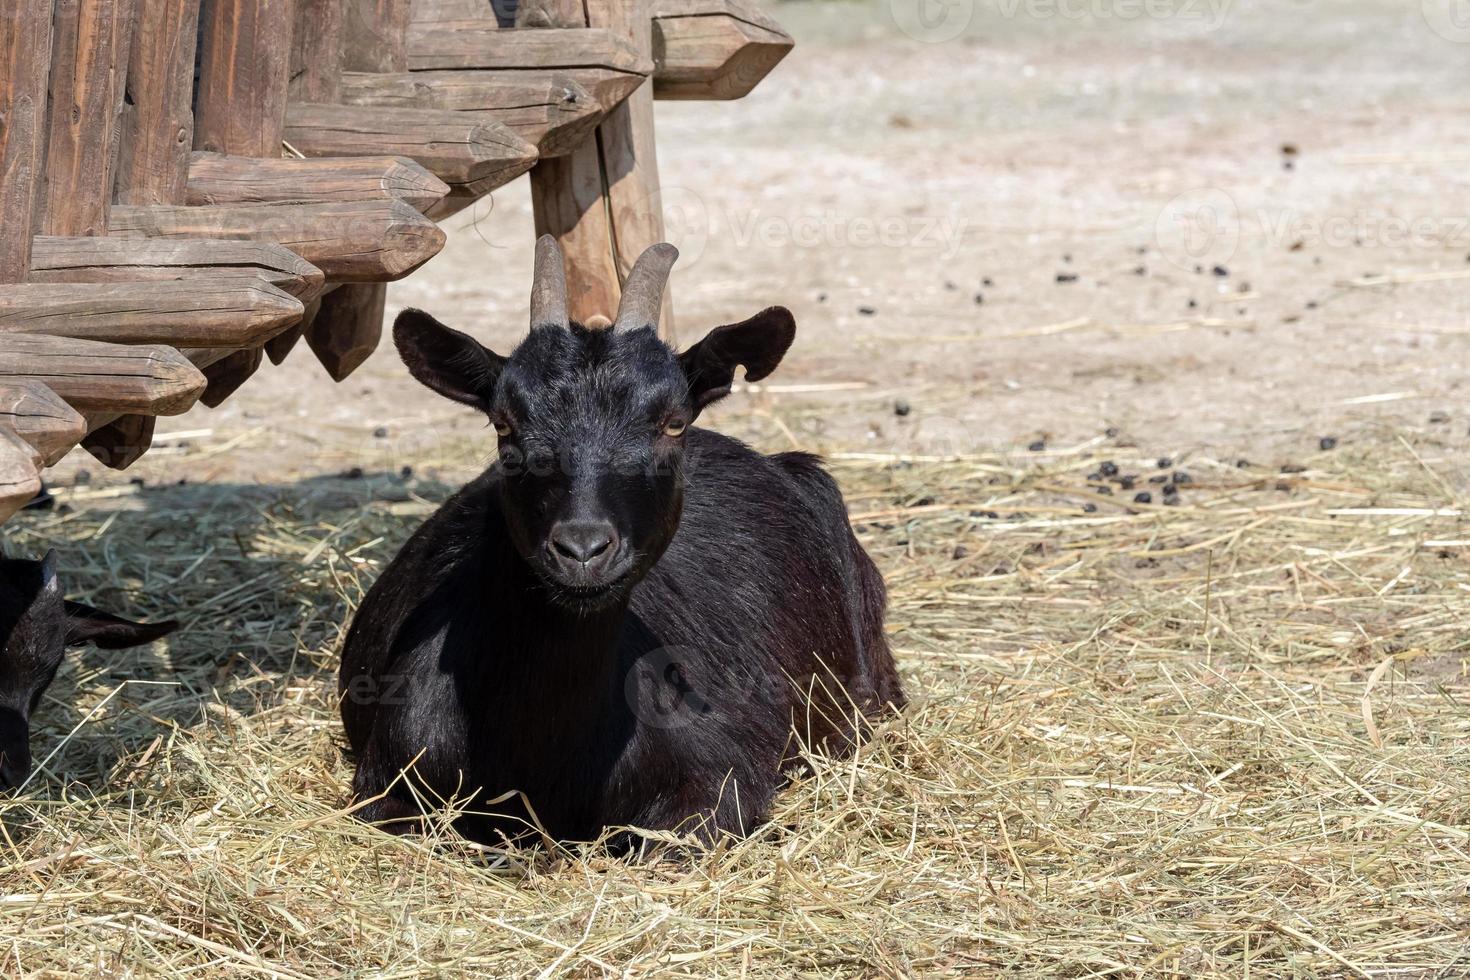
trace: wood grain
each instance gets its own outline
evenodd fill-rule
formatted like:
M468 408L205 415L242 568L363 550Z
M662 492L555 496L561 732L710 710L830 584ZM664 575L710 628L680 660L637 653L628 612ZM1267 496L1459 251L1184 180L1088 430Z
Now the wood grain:
M345 38L342 66L345 70L394 72L407 70L405 41L410 22L411 0L341 0L345 5Z
M461 69L539 70L601 67L618 72L646 77L654 70L653 58L625 37L607 30L583 28L541 29L500 29L494 20L479 18L413 26L408 35L408 68L412 71Z
M222 359L202 369L207 381L207 387L199 400L209 408L217 407L242 386L260 367L262 360L262 347L250 347L234 351Z
M409 157L448 184L461 184L498 176L502 184L527 171L537 158L536 148L500 122L443 110L304 104L292 104L288 115L287 140L308 157L379 155L387 153Z
M48 75L51 54L52 0L7 0L4 15L5 32L0 33L0 217L0 283L23 282L28 274L32 240L35 229L36 204L43 176Z
M114 206L109 234L120 238L207 238L278 242L323 271L329 281L346 282L393 280L409 274L442 249L446 235L432 222L402 200L383 200L302 205L251 204L208 206Z
M0 290L0 334L25 333L123 343L160 343L212 347L235 347L260 344L300 318L304 304L258 275L218 273L186 280L108 283L21 284Z
M101 411L172 415L186 411L203 391L206 383L202 374L181 352L170 346L154 345L127 346L60 337L12 334L0 346L0 381L37 381L48 386L69 405L82 412Z
M104 235L112 196L119 118L122 108L132 22L132 0L56 0L53 27L53 46L47 140L46 191L40 202L40 232L52 235Z
M44 465L53 465L77 445L86 433L86 420L47 386L36 380L12 381L0 381L0 429L12 430L37 451Z
M256 157L279 157L288 95L294 0L202 0L200 16L200 43L195 118L194 149Z
M82 441L83 447L102 464L112 469L123 470L132 465L151 447L157 419L151 415L132 414L122 416L95 428Z
M387 289L376 285L345 286L322 297L321 307L305 331L306 342L333 380L340 382L357 369L375 350L381 338Z
M570 73L551 71L498 71L488 70L378 74L344 73L342 80L342 100L348 104L397 108L438 109L474 113L473 119L503 123L536 147L540 159L569 153L592 133L605 112L595 96Z
M305 303L321 292L325 282L322 271L284 247L274 243L199 239L151 239L133 240L109 237L37 237L34 242L31 281L47 283L76 282L151 282L228 275L256 275Z
M192 102L200 0L134 0L135 16L125 89L127 94L119 123L119 153L115 183L115 201L129 204L169 204L182 202L194 127Z
M449 186L420 164L403 156L369 156L344 159L261 159L196 152L191 163L186 203L196 205L251 203L303 203L401 199L422 213L448 193Z
M0 521L7 519L29 502L41 490L40 478L32 447L13 432L0 425Z
M288 91L290 101L333 103L338 101L342 57L345 8L343 0L297 0L291 55L291 64Z
M746 96L793 48L795 40L755 4L744 0L654 0L653 17L654 96L662 100L731 100Z

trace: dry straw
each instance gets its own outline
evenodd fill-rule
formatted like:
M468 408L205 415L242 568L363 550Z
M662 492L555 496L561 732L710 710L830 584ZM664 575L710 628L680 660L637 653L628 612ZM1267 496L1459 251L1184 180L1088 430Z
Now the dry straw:
M6 972L308 977L339 975L984 976L1461 976L1470 970L1470 712L1464 660L1470 628L1470 526L1434 452L1385 437L1362 454L1324 453L1295 475L1194 458L1178 506L1145 505L1088 486L1100 452L905 460L869 454L834 457L857 527L891 584L891 635L914 706L853 761L817 760L816 774L787 792L757 836L687 864L630 865L598 853L498 853L440 838L393 840L343 815L349 772L333 702L336 644L362 589L445 488L385 476L261 487L80 487L62 492L63 509L8 524L3 544L17 554L62 545L73 592L129 612L184 616L186 629L148 653L74 653L42 705L34 746L45 765L22 798L0 803L0 962ZM1116 449L1122 469L1144 479L1161 471Z

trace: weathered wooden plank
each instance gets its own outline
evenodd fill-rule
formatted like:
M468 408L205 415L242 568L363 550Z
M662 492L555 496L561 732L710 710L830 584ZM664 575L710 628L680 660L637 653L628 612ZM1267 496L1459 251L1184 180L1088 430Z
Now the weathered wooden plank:
M332 378L339 382L356 370L375 350L381 338L387 288L370 285L349 285L324 295L319 310L305 333L307 343Z
M288 95L294 0L202 0L197 96L195 100L194 149L256 157L279 157Z
M304 311L302 302L256 275L224 273L184 280L120 283L34 283L15 285L0 291L0 334L25 333L122 343L158 343L227 348L260 344L300 318Z
M654 60L626 38L607 30L583 28L539 29L500 29L494 20L476 19L415 25L408 34L408 67L410 71L480 69L537 70L597 68L646 77L654 71Z
M108 237L37 237L34 242L31 278L32 282L132 282L191 279L227 275L257 275L305 303L319 294L325 285L322 271L283 246L268 242L197 239L128 239Z
M242 386L258 369L262 361L262 347L250 347L234 351L224 358L204 368L203 372L208 382L207 388L199 400L209 408L217 407Z
M653 17L654 96L659 99L680 100L737 100L750 92L792 49L795 40L755 4L744 0L654 0Z
M83 447L102 464L113 469L122 470L131 466L151 447L157 419L151 415L133 414L124 415L94 429L82 441Z
M206 382L199 370L176 348L159 345L127 346L52 336L12 334L0 346L0 380L42 382L74 408L84 412L132 412L169 415L185 412L204 390Z
M397 108L438 109L475 113L473 118L501 122L535 146L541 159L568 153L588 138L605 112L600 103L572 74L553 71L466 71L383 74L343 73L342 100L348 104Z
M0 217L0 283L23 282L27 278L37 209L35 205L43 177L48 74L51 54L52 0L7 0L3 18L5 29L0 35Z
M119 118L122 108L132 22L132 0L55 0L45 193L40 202L40 232L50 235L105 235L108 211L112 198Z
M44 465L53 465L82 440L87 430L85 418L46 386L38 381L0 381L0 429L12 430L36 450Z
M16 434L0 425L0 522L9 518L40 492L41 484L38 467L34 459L34 449Z
M329 281L341 282L393 280L405 276L441 251L446 237L436 224L402 201L382 200L304 205L114 206L110 234L121 238L207 238L278 242L321 269Z
M333 105L293 104L289 109L286 135L291 145L309 157L377 155L388 153L410 157L449 184L479 181L499 174L502 184L527 171L537 158L536 148L503 124L450 111Z
M410 17L411 28L429 26L449 21L473 19L498 19L493 4L488 0L414 0ZM523 0L518 6L516 14L526 6ZM579 10L581 0L576 0Z
M416 161L400 156L370 156L345 159L260 159L199 153L193 157L187 190L187 203L195 205L250 203L304 203L390 199L402 200L422 212L449 193L449 186Z
M135 0L135 19L126 80L126 97L119 125L119 153L115 186L115 201L128 204L170 204L182 202L194 127L192 101L200 0Z
M343 0L298 0L294 24L289 87L289 101L332 103L339 101L345 6Z
M342 68L351 71L376 71L393 72L407 70L405 41L410 22L411 0L342 0L346 5L344 32L345 40L342 55Z

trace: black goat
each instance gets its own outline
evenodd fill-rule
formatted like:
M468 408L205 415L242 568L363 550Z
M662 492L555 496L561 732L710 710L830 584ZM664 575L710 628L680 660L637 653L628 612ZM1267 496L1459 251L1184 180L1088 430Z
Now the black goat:
M690 831L706 843L721 834L743 835L762 818L804 743L833 753L850 750L876 714L904 700L883 630L885 591L879 572L851 533L838 487L810 454L761 455L733 439L690 425L700 410L729 392L738 365L755 381L774 370L794 338L794 319L779 307L717 330L680 356L658 338L654 324L675 250L666 244L648 249L630 273L617 321L610 329L587 329L568 320L561 252L550 236L538 241L530 334L507 359L414 309L399 315L393 335L411 374L437 392L487 413L499 437L499 462L453 497L410 539L363 600L345 644L340 680L342 717L358 764L352 792L364 819L403 831L419 826L424 809L453 797L470 811L456 827L481 842L523 836L534 821L557 840L589 840L608 826Z
M30 774L29 721L43 693L53 680L61 664L66 646L93 642L104 649L119 649L148 643L175 630L177 623L138 624L63 598L56 571L55 552L49 552L42 561L0 558L0 790L19 788Z

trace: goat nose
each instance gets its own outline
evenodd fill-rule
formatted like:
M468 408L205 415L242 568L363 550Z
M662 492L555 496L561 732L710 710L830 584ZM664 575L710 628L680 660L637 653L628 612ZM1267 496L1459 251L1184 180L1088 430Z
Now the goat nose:
M605 522L571 521L558 523L552 530L550 537L552 548L559 557L587 565L604 556L610 556L616 541L616 534L611 525Z

